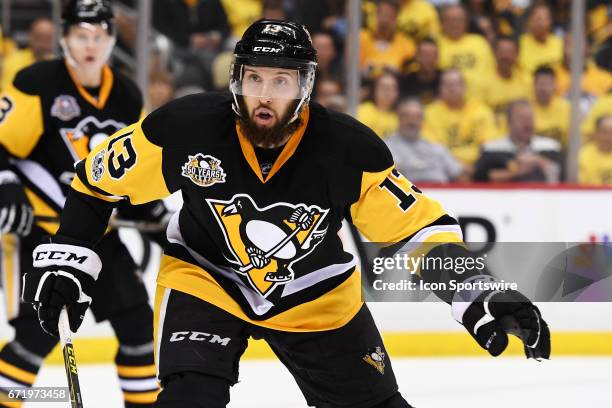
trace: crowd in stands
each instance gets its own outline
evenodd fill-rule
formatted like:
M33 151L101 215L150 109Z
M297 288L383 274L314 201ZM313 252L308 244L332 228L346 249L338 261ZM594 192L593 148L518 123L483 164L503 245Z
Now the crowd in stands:
M389 145L398 167L408 178L416 182L464 182L473 181L554 183L566 180L564 172L570 129L571 108L568 99L571 84L570 61L575 52L570 32L571 0L363 0L359 66L362 78L361 100L355 116L375 131ZM164 0L153 2L153 27L157 35L170 42L169 56L158 50L151 66L150 83L147 93L148 109L152 110L179 96L195 92L227 89L233 46L249 24L259 18L293 19L303 23L310 31L318 56L317 78L312 99L328 108L347 112L344 49L347 32L346 2L342 0ZM604 0L588 0L584 33L586 62L580 85L581 147L579 154L579 181L584 184L612 185L612 74L593 63L593 54L604 40L612 34L612 3ZM0 57L3 61L0 87L6 87L17 70L34 62L54 56L56 40L52 22L44 15L31 22L26 42L20 51L10 37L0 38ZM135 15L118 13L119 43L128 53L133 53ZM122 4L134 7L135 0L123 0Z

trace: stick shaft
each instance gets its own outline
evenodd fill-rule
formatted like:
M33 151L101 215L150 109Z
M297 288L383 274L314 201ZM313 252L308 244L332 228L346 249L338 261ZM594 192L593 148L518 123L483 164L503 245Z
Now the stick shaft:
M75 352L72 342L72 334L70 330L69 321L66 308L63 308L61 311L58 324L58 328L66 372L70 396L71 408L83 408L83 405L77 369Z

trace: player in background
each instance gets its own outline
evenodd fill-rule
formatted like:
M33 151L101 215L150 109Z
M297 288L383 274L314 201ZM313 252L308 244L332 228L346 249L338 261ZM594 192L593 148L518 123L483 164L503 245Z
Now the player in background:
M317 56L306 28L291 22L261 19L250 26L237 44L231 72L230 93L203 93L173 101L111 137L78 163L57 236L34 250L34 270L25 277L24 299L37 305L42 326L55 329L58 311L67 304L76 331L79 318L74 312L94 285L101 263L95 249L114 207L126 200L139 205L181 191L184 201L182 209L171 218L167 231L168 244L160 266L155 304L156 365L162 386L155 407L218 408L228 405L231 386L237 382L239 361L250 336L266 340L294 377L309 405L318 407L409 408L399 391L383 341L361 296L360 275L353 256L344 251L337 233L346 218L373 242L446 242L445 251L467 257L458 223L396 170L389 149L373 131L349 116L330 111L310 101ZM517 291L478 291L438 294L451 305L452 314L491 355L500 355L509 341L500 319L508 315L528 334L524 339L527 356L546 359L550 352L549 332L536 307ZM493 277L473 271L446 272L434 270L422 276L425 280L490 281ZM276 388L273 382L264 391L273 399Z
M123 127L138 120L142 109L142 95L133 82L107 65L115 40L113 13L110 3L106 0L70 1L63 13L63 32L61 43L65 58L35 64L19 72L0 100L0 230L2 234L1 272L9 322L15 328L15 338L3 347L0 353L0 390L12 387L32 385L44 359L58 342L56 327L40 327L36 311L29 305L20 302L22 276L32 270L31 250L57 231L59 214L63 208L74 173L74 163L86 157L92 148ZM152 330L153 318L145 288L137 273L137 267L115 230L108 230L98 247L104 266L97 283L80 305L71 309L72 317L81 319L90 303L97 321L109 320L119 341L115 362L126 407L147 407L155 401L158 389L155 377ZM163 217L166 211L162 203L154 202L145 207L136 208L125 206L119 210L120 217L127 213L151 220ZM61 297L61 291L52 295Z

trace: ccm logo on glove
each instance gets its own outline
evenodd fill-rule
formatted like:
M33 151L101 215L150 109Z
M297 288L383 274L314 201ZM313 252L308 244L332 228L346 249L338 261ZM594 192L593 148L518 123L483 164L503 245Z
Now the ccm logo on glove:
M41 261L46 259L49 260L64 260L68 262L75 261L82 265L86 261L88 257L84 255L80 256L75 253L59 251L44 251L35 253L34 260L37 261Z

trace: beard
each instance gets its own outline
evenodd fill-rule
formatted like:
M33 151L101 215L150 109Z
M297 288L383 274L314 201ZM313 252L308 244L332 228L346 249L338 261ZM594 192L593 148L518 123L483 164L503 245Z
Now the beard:
M277 123L270 127L260 127L252 120L243 98L239 98L238 101L241 114L238 118L238 123L243 134L248 141L254 146L258 146L266 148L276 147L286 142L287 136L295 132L302 124L301 116L289 124L289 122L299 101L297 100L290 104L287 110ZM252 110L254 111L260 107L266 107L263 105L258 105Z

